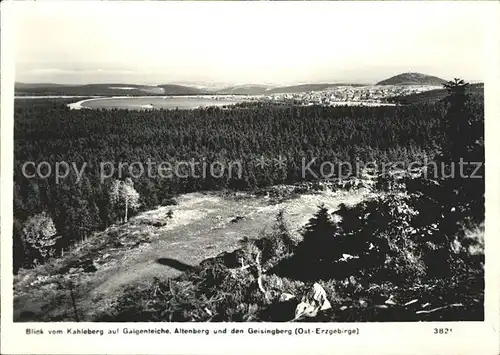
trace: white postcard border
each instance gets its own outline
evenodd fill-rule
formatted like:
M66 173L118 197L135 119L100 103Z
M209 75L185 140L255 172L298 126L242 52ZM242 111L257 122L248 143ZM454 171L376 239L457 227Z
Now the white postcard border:
M487 25L485 50L486 172L486 263L485 322L359 323L221 323L216 324L200 323L13 323L12 301L12 195L13 147L13 93L14 73L12 24L14 7L31 5L8 2L1 3L1 172L1 296L1 352L7 354L100 354L142 354L199 354L311 353L318 354L345 353L418 354L422 353L479 354L489 354L498 353L499 316L499 288L500 212L500 161L497 155L500 150L500 139L495 136L500 130L499 84L500 80L500 30L499 21L500 5L493 1L476 5L485 7L485 21ZM294 333L296 328L314 329L358 329L359 335L221 335L123 335L123 328L146 329L153 328L212 329L245 329L251 328L266 329L291 329ZM62 329L65 333L68 328L108 330L120 328L122 335L48 335L48 329ZM26 329L44 329L45 335L26 335ZM451 333L444 335L433 334L435 328L452 328ZM89 3L85 5L99 7L99 3ZM246 5L233 4L233 6L250 6ZM150 6L147 2L140 6Z

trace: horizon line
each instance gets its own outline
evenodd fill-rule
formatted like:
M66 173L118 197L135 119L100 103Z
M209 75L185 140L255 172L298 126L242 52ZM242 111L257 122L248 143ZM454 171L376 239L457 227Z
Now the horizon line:
M363 81L354 79L353 81L347 80L336 81L324 80L298 81L286 83L266 82L247 82L237 81L233 82L212 80L206 80L202 79L198 80L185 79L154 83L144 83L129 81L116 82L110 81L79 83L64 83L53 81L14 81L14 84L29 84L48 85L71 86L100 85L133 85L155 87L166 85L176 85L190 87L208 87L212 86L221 88L225 88L241 86L265 86L277 88L278 87L287 87L303 85L323 85L327 84L336 85L344 84L349 85L364 86L377 85L377 83L404 74L419 74L437 78L446 81L453 81L454 78L461 78L459 75L449 79L444 79L436 75L426 74L419 72L415 72L409 71L401 72L377 81ZM484 80L470 79L463 79L471 84L484 83Z

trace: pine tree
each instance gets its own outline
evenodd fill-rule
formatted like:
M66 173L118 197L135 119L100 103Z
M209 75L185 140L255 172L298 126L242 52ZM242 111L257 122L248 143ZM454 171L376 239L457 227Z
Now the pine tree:
M444 157L454 162L458 162L465 152L471 142L468 138L470 126L470 119L467 110L467 104L470 96L467 93L468 83L461 79L455 78L454 80L444 84L444 86L448 93L448 95L444 100L448 105L448 109L444 121L444 131L447 136L447 145L444 150Z
M341 255L336 238L337 227L331 219L327 209L324 205L320 205L318 210L305 228L303 236L303 241L300 246L301 251L306 259L315 260L319 262L336 260Z

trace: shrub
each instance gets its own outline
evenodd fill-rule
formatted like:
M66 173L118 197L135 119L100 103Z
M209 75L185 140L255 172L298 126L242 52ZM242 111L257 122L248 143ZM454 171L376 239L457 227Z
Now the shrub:
M271 232L262 236L258 239L254 240L247 239L244 243L244 247L243 249L245 254L244 258L247 263L253 263L258 253L260 252L260 261L264 271L268 270L284 259L291 256L294 252L298 242L291 236L285 221L284 218L284 212L280 211L276 217L275 224Z
M163 198L161 202L161 206L169 206L178 205L178 201L173 197L169 197L171 196Z
M29 218L25 224L23 230L23 236L24 240L33 251L36 256L34 257L35 261L43 262L54 255L56 250L56 243L60 236L58 236L53 220L49 217L47 213L43 212Z

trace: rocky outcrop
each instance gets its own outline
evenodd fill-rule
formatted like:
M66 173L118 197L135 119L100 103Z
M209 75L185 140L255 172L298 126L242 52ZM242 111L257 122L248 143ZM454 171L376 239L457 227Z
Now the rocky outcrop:
M295 316L294 320L298 320L305 317L316 317L320 311L331 309L331 305L327 298L326 292L322 286L318 283L314 283L313 287L303 296L301 302L297 306L295 312Z

